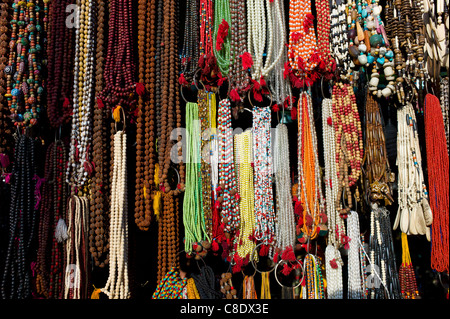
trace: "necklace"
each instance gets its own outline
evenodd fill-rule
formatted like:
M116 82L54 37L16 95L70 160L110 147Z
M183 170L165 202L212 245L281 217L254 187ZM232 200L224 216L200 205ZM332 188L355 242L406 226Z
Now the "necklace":
M425 98L425 125L426 157L427 159L430 206L433 213L432 233L431 240L432 244L431 259L431 268L441 272L449 270L448 255L449 240L447 231L448 227L448 198L449 188L447 183L449 162L448 153L445 154L446 147L445 143L445 132L443 120L438 98L431 94L427 94Z
M420 297L416 281L416 278L410 256L408 242L407 238L407 234L403 233L401 234L402 248L402 262L400 266L399 273L399 279L401 288L402 298L405 299L416 299Z
M325 78L327 79L331 78L334 72L335 63L331 56L330 37L331 32L330 31L331 26L330 19L331 21L330 12L330 5L328 0L320 0L316 2L317 18L317 47L319 55L321 61L318 66L320 72L324 74Z
M279 123L276 128L276 131L274 147L274 171L276 191L276 223L275 227L276 231L277 247L284 251L289 246L294 247L296 241L295 220L291 190L290 169L290 158L289 149L288 130L286 125Z
M321 270L319 263L318 257L310 254L307 254L304 261L305 266L306 280L305 290L303 294L305 299L323 299L325 298L323 278Z
M403 233L418 235L426 235L430 240L430 229L427 227L431 226L433 217L428 201L428 194L424 179L422 167L422 158L419 143L418 130L416 117L412 105L409 103L402 108L397 110L398 131L397 142L398 187L398 202L399 206L394 226L394 231L400 224L400 228Z
M343 299L344 292L343 287L342 267L344 263L343 262L339 250L332 244L328 244L325 251L325 265L327 285L327 299Z
M230 61L230 45L231 33L228 29L231 23L230 10L230 5L229 0L215 0L214 3L214 35L213 39L214 43L213 48L214 55L217 60L217 64L222 75L226 77L228 76Z
M348 253L348 293L347 295L348 299L364 299L365 285L363 274L364 270L361 264L360 247L360 234L359 217L357 211L351 211L348 216L347 221L347 235L350 239Z
M152 299L182 299L182 292L186 284L188 279L185 277L181 278L178 270L173 266L165 275L159 283L155 291L152 296Z
M254 177L255 219L255 238L264 245L272 245L276 242L275 231L275 214L273 202L273 188L272 190L273 178L270 124L271 122L271 112L270 107L259 107L253 109L253 147Z
M339 1L339 2L335 0L331 2L331 30L330 28L331 36L331 45L333 49L331 53L332 57L334 58L336 63L337 75L342 80L350 78L351 72L350 64L351 60L348 50L347 23L346 7L345 1Z
M127 134L123 131L118 131L114 137L114 157L113 173L111 189L111 209L110 232L110 237L109 241L110 245L109 277L105 286L101 291L105 293L110 299L127 299L130 297L128 272L128 224L127 211L128 207L127 194L127 160L126 156L127 148Z
M440 86L440 101L442 112L444 124L446 138L447 144L447 150L450 155L450 134L449 113L449 77L445 77L441 79Z
M200 43L199 34L199 17L198 0L188 0L186 3L186 15L184 33L184 39L182 51L180 56L181 62L181 73L180 77L184 78L184 85L189 85L194 82L194 78L193 78L198 67L199 53L199 41Z
M253 138L251 129L239 134L234 135L234 147L236 159L236 172L240 197L240 214L241 226L239 234L239 243L237 247L237 254L243 259L252 257L251 255L256 246L255 242L249 239L249 236L253 235L255 228L255 212L254 189L254 177L252 165L253 157L252 150Z

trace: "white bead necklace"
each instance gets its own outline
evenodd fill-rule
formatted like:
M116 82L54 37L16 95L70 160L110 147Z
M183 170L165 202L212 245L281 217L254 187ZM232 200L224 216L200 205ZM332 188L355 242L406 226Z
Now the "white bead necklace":
M327 299L343 299L343 284L342 269L343 263L340 252L334 245L329 243L326 248L325 253L325 265L327 285Z
M350 239L348 253L348 291L347 295L348 299L363 299L364 293L364 283L362 280L361 268L360 243L360 235L359 218L357 212L352 211L348 214L347 223L347 235Z
M277 125L276 130L274 148L274 165L276 189L276 200L277 210L276 229L277 247L285 251L285 248L290 246L294 248L296 240L295 219L292 199L290 173L289 152L289 148L288 131L286 125L280 123Z
M127 171L126 166L127 164L126 151L127 134L122 131L118 131L114 136L114 155L113 174L111 194L110 244L109 276L105 287L100 290L111 299L126 299L130 298L129 282L128 275L128 212L127 189Z
M428 194L424 180L422 165L421 153L419 143L417 124L415 113L411 104L407 103L408 104L397 110L398 131L397 138L397 155L398 177L398 197L399 205L397 214L393 228L395 230L400 226L401 231L407 234L418 235L426 235L430 241L430 226L432 222L432 213L428 201Z

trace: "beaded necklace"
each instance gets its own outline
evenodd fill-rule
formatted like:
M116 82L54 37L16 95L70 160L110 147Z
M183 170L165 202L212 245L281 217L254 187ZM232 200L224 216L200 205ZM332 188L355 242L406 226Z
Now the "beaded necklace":
M237 253L242 259L250 257L256 245L256 243L248 238L253 235L255 227L255 213L254 190L254 178L252 165L253 157L252 149L253 139L251 129L239 134L234 135L234 147L236 159L236 172L240 197L240 214L241 226L239 234L239 242L237 248Z
M32 282L32 277L30 264L34 255L33 250L37 227L37 211L40 205L36 206L37 199L32 192L36 189L37 179L35 178L36 170L36 164L35 160L36 152L36 144L34 140L29 137L21 134L16 140L13 166L11 174L11 196L8 231L9 230L8 244L5 257L4 268L0 290L2 299L25 299L31 297Z
M337 248L341 245L342 236L345 232L345 226L344 219L339 216L339 186L337 173L336 156L336 132L333 118L332 99L328 99L324 98L322 102L322 117L323 139L325 170L325 177L324 181L325 185L326 211L329 232L328 235L328 243Z
M352 207L352 193L351 188L356 184L361 173L363 154L363 144L361 124L356 103L356 99L352 87L348 84L339 83L333 87L332 98L332 120L336 136L336 148L335 153L336 172L338 180L336 184L337 188L336 207L341 207L340 202L341 198L347 195L347 213Z
M184 241L186 253L190 254L194 244L202 241L207 235L202 207L202 183L200 167L201 167L201 138L200 125L198 117L198 104L190 102L186 104L186 131L187 135L186 142L186 188L183 203L183 221L185 232L185 239Z
M217 60L217 64L222 75L226 77L228 76L230 61L230 46L231 32L229 32L227 26L229 27L231 23L230 10L230 5L229 0L215 0L214 3L214 30L213 43L214 41L213 49L214 55ZM226 30L225 36L219 34L219 30L225 32L221 30ZM217 43L219 35L221 36L219 43L223 43L218 47Z
M109 235L107 226L109 222L109 198L110 185L109 181L110 169L109 161L112 155L109 151L108 144L110 144L111 129L109 123L110 117L110 113L101 101L97 101L93 107L93 120L92 151L93 167L94 173L92 177L91 189L92 195L90 203L89 236L89 250L92 257L94 266L103 268L109 263L109 251L108 247ZM105 15L106 5L104 0L97 0L96 5L96 22L97 30L96 39L95 94L99 94L103 90L104 81L103 74L105 49L104 45L105 27Z
M40 0L32 0L28 1L17 1L12 4L13 12L11 23L11 30L9 59L8 65L3 69L7 76L7 93L5 94L14 124L21 127L36 125L41 109L41 96L44 90L42 86L42 75L43 71L42 61L43 53L41 52L44 39L40 34L44 31L41 23L47 19L47 9L41 14Z
M365 293L365 282L363 274L364 270L361 264L360 238L360 234L359 217L357 211L351 211L348 216L347 221L347 235L350 241L348 251L348 288L347 299L364 299Z
M284 250L289 246L294 247L296 240L295 219L291 189L290 170L290 158L289 149L288 130L285 124L281 123L277 125L274 146L274 154L273 158L274 162L274 172L276 192L276 238L276 246Z
M304 261L305 266L306 278L305 292L303 295L303 299L325 299L324 287L323 278L320 265L319 264L318 257L314 256L310 254L307 254Z
M399 268L399 278L401 289L402 299L416 299L420 297L417 285L416 278L409 251L408 241L407 238L407 234L402 232L401 236L402 246L402 262Z
M345 8L345 2L333 0L331 3L331 45L333 49L331 53L336 62L337 76L343 79L349 79L351 74L351 70L350 65L351 60L348 51L347 23L346 22L347 18Z
M123 131L118 131L114 137L114 157L113 173L111 189L111 209L110 232L110 237L109 241L110 245L109 277L104 288L100 289L111 299L126 299L130 298L128 271L128 220L127 216L128 212L127 187L127 159L126 155L127 149L127 134Z
M448 232L449 218L449 187L448 183L449 175L449 160L448 153L446 154L445 132L443 120L438 98L431 94L427 94L425 98L425 127L426 157L427 161L430 205L433 213L432 233L431 240L432 244L431 257L431 268L440 272L449 271L449 236Z
M330 37L331 31L330 33L331 26L330 7L329 0L320 0L316 2L317 18L317 47L321 61L318 66L320 71L325 77L327 79L331 78L334 72L335 63L331 56Z
M198 67L200 35L199 28L199 19L198 0L186 0L186 15L184 33L184 39L182 51L180 56L181 64L181 73L180 77L183 78L184 85L191 85L194 80L194 75Z
M92 33L94 32L93 27L94 24L93 17L94 4L89 1L85 0L79 0L78 5L81 5L80 18L80 27L76 29L75 58L74 82L73 87L73 108L71 138L71 144L69 152L69 163L66 174L66 182L73 187L75 191L85 185L88 179L88 175L92 174L92 165L90 162L89 147L92 137L91 122L93 81L94 77L93 70L94 49Z
M275 234L275 214L273 202L273 196L272 183L273 185L272 164L271 133L270 131L271 115L271 111L269 107L259 107L253 109L253 151L254 173L254 189L256 226L254 235L256 239L265 245L274 244L276 241Z
M343 280L342 269L343 263L341 255L338 249L332 244L328 244L325 251L325 266L327 286L327 299L343 299L344 292L343 285Z
M290 73L294 76L291 80L291 84L296 87L310 86L317 78L313 71L316 67L318 63L317 54L317 41L313 24L314 17L311 13L311 4L310 0L295 0L290 2L289 13L289 40L288 53L289 65L291 69Z
M400 228L403 233L418 235L416 234L425 235L425 233L430 241L430 228L432 221L432 213L428 201L428 194L424 179L422 167L422 158L419 143L418 130L416 117L412 105L409 103L402 108L397 110L398 131L397 142L397 149L398 183L398 203L399 207L394 224L394 231L400 224Z
M74 67L73 63L74 49L74 28L70 28L66 27L66 16L65 11L67 6L74 1L54 1L50 3L51 13L49 17L49 26L50 30L48 39L47 60L47 68L48 72L47 79L47 112L50 125L55 128L68 123L70 120L72 109L69 104L72 100L72 94L70 85L73 81L73 71Z
M440 84L440 101L443 118L446 138L447 146L447 150L450 155L450 131L449 110L449 77L445 77L441 79Z
M139 54L139 83L143 83L145 88L145 93L139 95L138 104L136 142L136 186L135 197L137 205L135 207L135 221L140 230L148 230L152 217L152 198L154 203L159 204L160 192L153 193L160 183L154 183L155 175L156 149L155 124L156 116L154 107L156 102L156 70L154 63L156 54L155 49L156 28L153 25L156 14L156 5L153 0L149 6L145 1L140 1L138 8L139 22L138 26Z
M187 277L181 278L178 270L173 266L165 275L159 283L155 291L152 296L152 299L182 299L182 292L187 282Z
M218 238L219 241L226 241L228 249L223 249L227 251L232 249L231 244L231 239L238 228L240 224L239 211L239 197L236 178L234 159L231 119L231 107L230 100L224 99L219 102L218 116L217 123L218 135L219 165L218 169L219 177L219 187L220 187L218 200L220 204L221 212L221 221L226 238Z
M300 239L303 244L309 239L313 239L319 234L318 226L322 217L320 215L324 209L321 182L318 159L317 146L317 141L313 115L312 104L310 93L302 92L300 96L297 110L298 128L298 173L299 177L298 198L303 208L303 213L300 217L297 223L297 227L301 229Z
M200 11L200 41L199 52L200 56L204 55L208 55L212 56L214 54L213 47L213 21L214 15L213 17L214 7L214 1L210 0L200 0L199 13Z

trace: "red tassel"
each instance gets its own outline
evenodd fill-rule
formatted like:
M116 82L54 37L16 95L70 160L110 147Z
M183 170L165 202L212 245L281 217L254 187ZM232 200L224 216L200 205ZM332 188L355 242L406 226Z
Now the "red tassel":
M274 112L278 112L279 110L279 108L277 104L273 104L275 105L272 105L272 111Z
M291 112L291 119L293 120L297 119L297 109L296 107L292 107Z
M296 260L295 253L293 251L292 246L288 246L282 254L282 259L288 261L294 261Z
M275 263L278 263L278 258L279 254L277 251L274 255L273 260Z
M220 74L218 82L218 86L222 86L225 81L227 81L227 78L226 77L222 77Z
M228 34L229 26L226 20L224 19L222 19L222 21L220 25L219 25L217 37L216 42L216 50L219 51L222 49L222 44L223 46L224 41Z
M288 62L285 62L284 67L284 71L283 73L284 79L288 78L290 73L291 73L291 70Z
M252 57L250 53L248 52L244 52L240 57L242 61L242 65L244 70L246 70L252 67L253 63Z
M261 93L257 90L253 89L253 95L255 100L259 102L262 102L263 98L262 100L262 96Z
M260 250L259 253L260 256L267 256L269 252L269 245L262 245Z
M299 32L293 32L291 36L292 42L298 42L298 41L303 35Z
M336 260L337 259L332 259L331 261L330 259L330 264L333 269L337 269L338 267Z
M70 103L68 98L67 97L64 99L63 106L65 108L69 107Z
M261 76L260 81L260 86L263 87L267 86L267 84L263 76Z
M188 86L189 84L186 79L183 73L182 72L179 78L179 84L184 86Z
M282 271L282 273L284 276L288 276L292 270L293 269L286 264L285 263Z
M219 250L219 246L217 242L215 241L217 240L213 240L212 245L212 251L217 252Z
M136 93L140 96L142 96L143 95L145 91L145 87L143 83L136 83Z
M232 89L234 90L231 90L230 94L230 98L235 102L237 102L241 101L241 99L236 89Z
M327 124L330 126L332 126L332 119L333 118L329 117L327 119Z
M99 98L97 98L97 102L98 108L102 109L104 106L103 101Z

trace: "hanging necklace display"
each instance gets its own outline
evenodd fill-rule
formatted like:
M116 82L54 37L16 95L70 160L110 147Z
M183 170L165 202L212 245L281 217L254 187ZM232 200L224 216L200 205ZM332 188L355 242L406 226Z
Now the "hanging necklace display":
M325 267L327 286L326 293L327 291L327 299L344 299L343 279L342 268L344 264L340 253L338 249L332 244L328 244L325 251Z
M302 295L304 299L325 299L324 284L324 280L319 262L319 258L318 257L308 253L305 258L304 263L305 271L306 279L305 277L306 284L303 288Z
M42 187L42 202L40 208L40 218L38 238L39 238L39 244L36 262L36 292L48 299L61 299L63 291L63 272L64 256L63 241L67 239L67 227L65 221L67 216L66 205L66 192L67 187L64 180L66 157L66 148L62 140L57 140L48 147L46 159L45 175L44 176L45 180Z
M181 72L179 81L182 85L189 86L193 83L193 78L198 67L199 55L199 44L200 40L199 25L199 15L198 0L187 0L186 5L186 14L184 32L184 39L182 51L180 56L181 62Z
M38 180L36 173L36 144L34 140L27 136L20 134L16 140L13 166L11 173L11 196L9 220L9 234L5 257L4 258L4 268L0 290L2 299L25 299L31 297L32 289L32 276L30 264L33 259L35 245L34 241L36 236L38 222L37 218L40 198L35 196L35 193Z
M92 111L92 100L94 72L94 47L93 43L94 23L93 19L94 5L93 1L83 0L79 0L77 4L81 6L79 26L76 30L74 82L73 87L73 102L71 138L71 143L69 153L69 162L66 173L66 181L73 189L76 192L86 185L88 178L92 173L93 168L91 162L89 149L92 141L91 115Z
M109 249L108 244L109 238L108 227L109 221L110 181L110 168L109 161L112 156L109 147L113 133L110 124L110 111L101 101L97 100L93 107L92 150L92 157L93 171L91 187L90 213L89 226L89 250L93 260L93 265L97 267L103 268L109 263ZM95 95L99 94L103 90L104 80L103 76L105 49L104 45L105 29L107 26L105 19L106 4L104 0L97 0L96 5L96 25L97 29L96 48L95 83Z
M139 229L144 231L148 230L153 217L152 211L156 216L159 211L153 209L152 202L153 200L153 206L159 206L160 198L160 194L159 190L155 190L155 183L154 183L156 167L156 154L155 119L156 87L155 48L156 29L153 24L156 14L156 4L154 0L149 4L144 1L140 1L138 7L140 23L138 25L139 41L139 63L138 67L139 73L139 83L143 84L144 92L139 95L137 107L138 109L137 117L136 146L136 182L135 195L136 203L134 218L135 216L135 222Z
M334 73L336 64L331 55L330 38L331 32L331 28L330 5L329 0L319 0L316 2L317 18L317 46L319 57L321 61L318 66L319 70L323 75L326 79L330 79Z
M297 111L298 127L298 166L299 184L297 198L303 210L298 218L297 225L297 233L300 243L304 244L308 241L314 239L319 235L320 229L319 223L324 225L326 216L324 213L324 205L322 193L321 179L319 169L317 146L317 140L313 114L311 92L302 92L299 99Z
M418 125L412 105L409 103L397 111L398 130L397 143L398 187L398 210L393 229L395 230L399 226L403 233L414 235L425 235L430 242L431 239L430 228L433 219L433 215L428 202L428 194L424 179L422 168L422 160L421 151L419 146Z
M254 175L252 164L253 160L253 135L251 130L248 130L240 134L236 134L234 137L235 165L238 184L238 191L240 195L240 216L241 226L239 234L239 238L237 248L237 253L240 258L250 260L250 255L257 244L249 238L254 234L256 220L255 220Z
M272 187L273 183L272 155L270 126L271 120L271 112L270 107L255 107L253 110L253 126L252 130L253 136L253 152L254 174L254 189L255 225L255 231L254 235L256 240L264 245L272 245L276 243L275 220L275 213L273 199L273 191ZM271 250L271 255L273 254L273 250Z
M152 294L152 299L183 299L182 293L188 279L185 277L181 277L178 268L172 267L162 279L158 285L156 291Z
M225 296L225 299L237 299L237 290L234 288L232 280L232 274L228 272L226 273L222 273L221 278L219 282L220 288L221 293Z
M6 96L12 119L15 125L20 127L33 126L36 124L40 116L42 106L43 81L44 67L42 63L42 59L44 54L43 46L46 41L44 37L46 31L43 26L47 18L48 10L41 10L40 1L35 0L31 1L17 1L12 4L13 10L11 24L11 30L9 60L4 70L7 76L7 91Z
M47 114L51 126L56 128L70 122L72 109L69 104L73 101L71 86L73 82L73 73L74 67L73 62L75 38L74 29L66 26L66 7L74 1L68 0L63 1L54 1L50 3L49 18L49 26L50 30L48 39L47 58L47 69L48 71L46 85L47 95Z
M438 98L431 94L427 94L425 98L425 114L424 118L425 126L426 156L427 160L430 206L433 213L433 221L431 231L432 234L431 239L432 246L431 251L431 268L439 272L449 272L449 234L448 230L449 220L449 160L448 153L445 154L446 149L445 132L442 114Z
M276 220L275 224L276 236L276 247L284 250L288 247L295 247L296 239L295 220L292 195L291 190L290 167L290 158L289 149L288 130L285 124L279 123L276 128L273 156L274 173L276 192Z
M110 238L109 240L110 246L109 275L105 287L100 290L111 299L126 299L130 298L130 293L128 269L128 215L127 184L127 136L124 126L123 130L118 130L114 136L114 153L113 157L114 161L111 189L111 209L110 232ZM125 116L123 120L125 124Z

